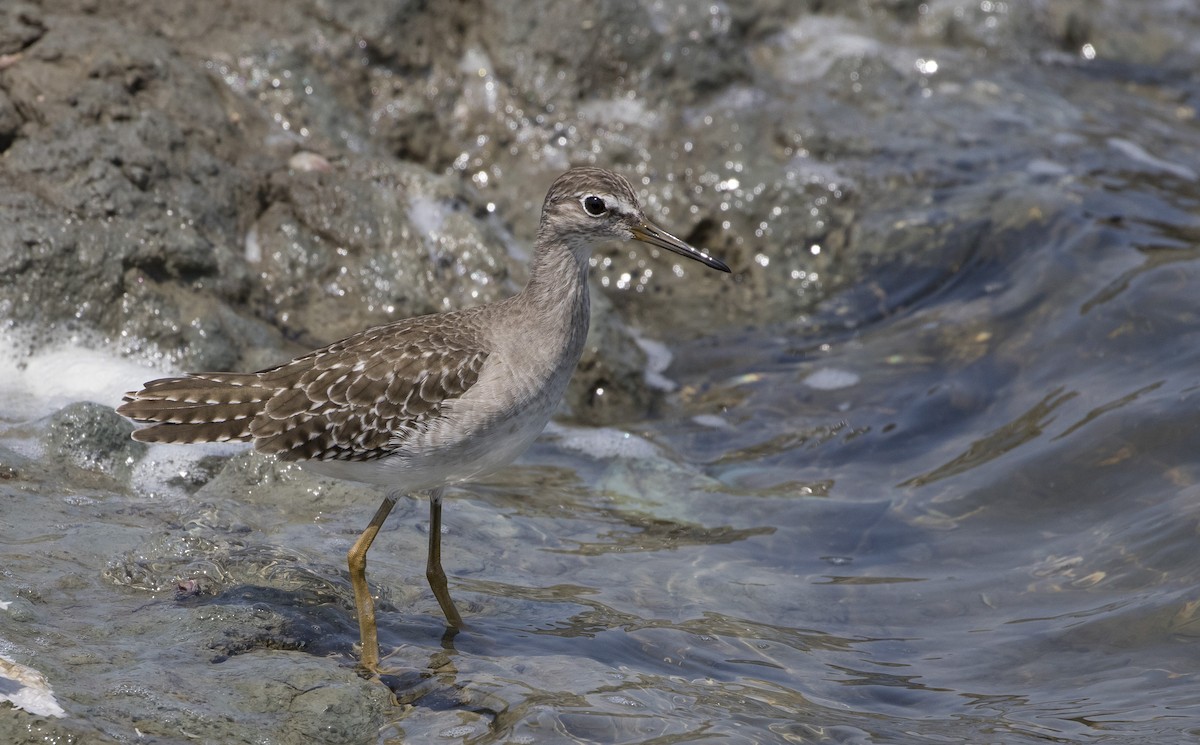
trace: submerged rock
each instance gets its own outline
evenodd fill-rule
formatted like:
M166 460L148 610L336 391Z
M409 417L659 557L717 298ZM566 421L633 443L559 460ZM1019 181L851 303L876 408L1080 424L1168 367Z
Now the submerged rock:
M49 418L42 441L46 451L45 456L48 464L60 459L85 470L103 473L121 480L128 480L135 462L144 455L148 446L130 439L134 426L110 407L90 402L78 402L61 409Z

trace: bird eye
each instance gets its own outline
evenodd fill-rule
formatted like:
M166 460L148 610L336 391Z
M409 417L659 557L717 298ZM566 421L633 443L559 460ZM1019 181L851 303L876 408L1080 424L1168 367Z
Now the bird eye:
M590 216L597 217L607 213L607 207L603 199L594 195L589 195L582 200L582 204L585 210Z

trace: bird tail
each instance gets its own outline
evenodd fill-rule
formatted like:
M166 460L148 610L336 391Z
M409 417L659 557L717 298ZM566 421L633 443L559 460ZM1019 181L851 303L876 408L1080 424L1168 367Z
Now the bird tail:
M150 443L246 442L252 440L251 424L265 406L271 391L255 373L199 373L150 381L139 391L127 393L117 412L135 421L152 425L133 431L133 440Z

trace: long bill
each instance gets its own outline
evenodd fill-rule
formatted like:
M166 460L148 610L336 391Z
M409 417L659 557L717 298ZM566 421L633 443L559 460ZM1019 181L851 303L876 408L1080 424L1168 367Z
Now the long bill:
M725 263L704 253L669 233L646 221L631 230L632 234L635 239L695 260L707 266L728 273L732 271Z

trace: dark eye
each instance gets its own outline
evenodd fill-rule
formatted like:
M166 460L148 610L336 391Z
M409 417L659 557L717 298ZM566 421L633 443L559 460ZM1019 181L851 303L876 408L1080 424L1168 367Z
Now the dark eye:
M595 217L603 215L607 212L607 207L603 199L594 195L588 195L582 201L583 207L588 214Z

